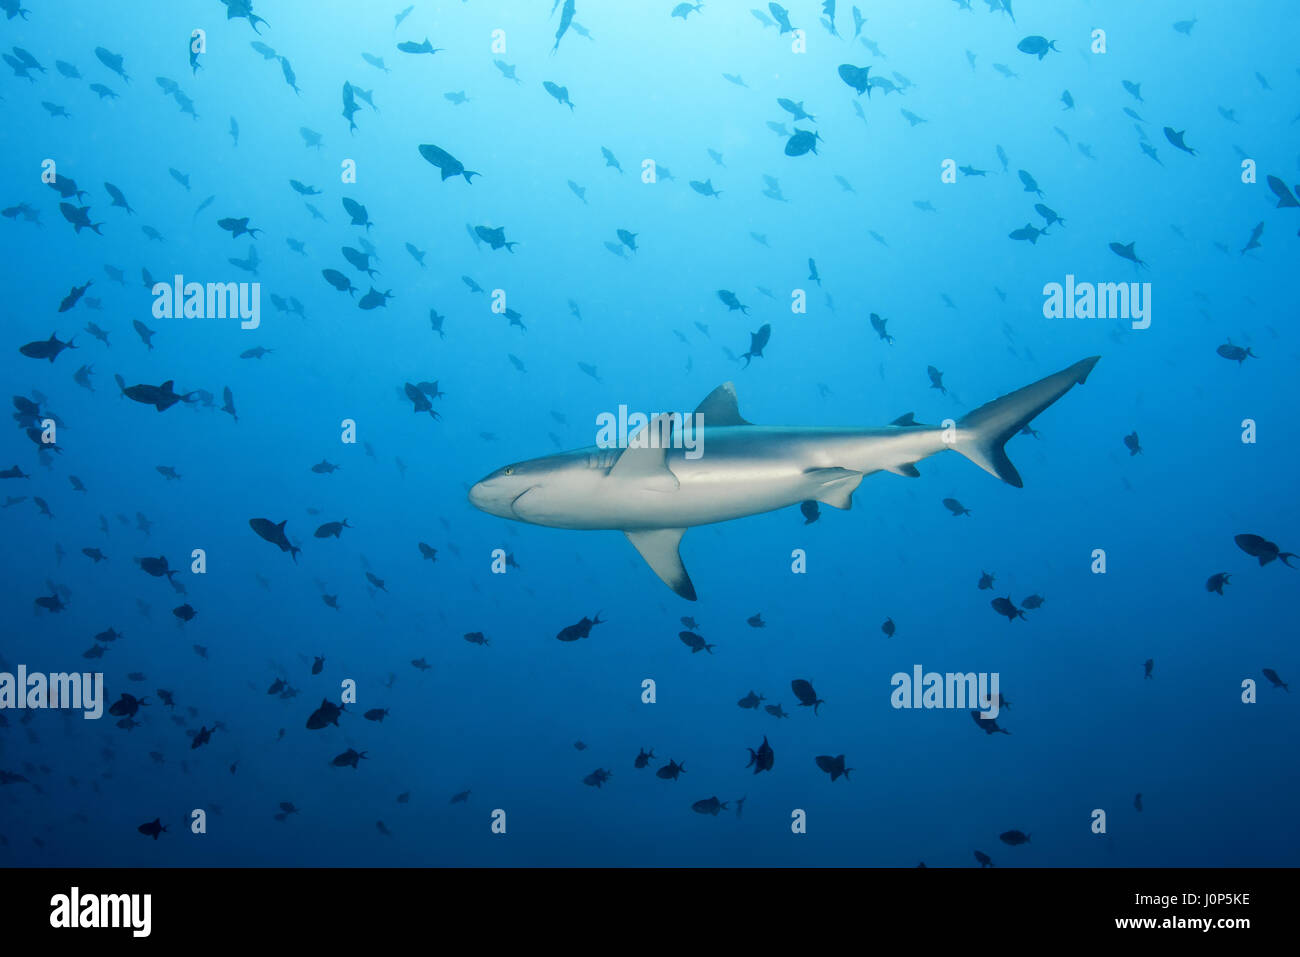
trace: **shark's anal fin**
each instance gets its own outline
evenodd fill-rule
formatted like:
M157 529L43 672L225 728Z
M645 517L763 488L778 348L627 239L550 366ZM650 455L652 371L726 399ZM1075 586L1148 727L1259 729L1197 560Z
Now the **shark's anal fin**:
M914 478L921 476L914 463L907 463L889 468L887 470L901 476Z
M697 594L680 557L679 547L685 528L625 530L624 534L659 578L679 595L687 600L696 601Z
M864 473L842 468L811 469L806 474L811 481L815 483L813 497L816 501L838 509L847 510L851 508L851 496L862 481Z

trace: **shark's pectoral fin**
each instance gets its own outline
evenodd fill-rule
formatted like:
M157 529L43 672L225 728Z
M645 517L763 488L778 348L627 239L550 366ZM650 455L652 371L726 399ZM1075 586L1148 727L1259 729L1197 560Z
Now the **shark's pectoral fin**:
M623 450L617 462L611 468L607 476L646 490L667 492L676 491L681 484L667 465L666 456L670 441L662 441L672 434L667 430L672 426L665 416L656 416L643 430L631 439L628 447ZM645 448L631 443L638 439L646 443ZM661 439L654 443L657 447L649 447L653 438Z
M625 530L624 534L659 578L683 598L693 601L698 597L680 557L679 547L685 528L666 529Z
M811 469L806 474L814 484L812 496L816 501L838 509L847 510L851 508L851 496L862 481L864 473L842 468Z

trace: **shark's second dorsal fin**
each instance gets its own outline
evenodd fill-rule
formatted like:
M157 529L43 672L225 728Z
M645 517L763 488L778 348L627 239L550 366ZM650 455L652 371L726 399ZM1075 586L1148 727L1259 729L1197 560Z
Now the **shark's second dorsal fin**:
M741 418L738 408L738 397L733 383L728 381L716 388L701 402L695 411L695 415L702 415L703 426L710 427L744 426L753 424Z
M892 421L890 424L896 426L917 426L913 412L909 412Z
M696 591L680 558L679 547L685 528L667 529L625 530L625 535L658 577L683 598L694 602L697 598Z

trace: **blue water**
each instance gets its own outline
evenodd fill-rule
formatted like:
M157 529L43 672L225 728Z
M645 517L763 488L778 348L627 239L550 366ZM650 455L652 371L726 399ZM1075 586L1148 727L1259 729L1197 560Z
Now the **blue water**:
M6 428L0 462L31 476L0 481L2 552L0 671L103 670L106 698L149 696L132 729L66 712L0 711L0 769L27 778L0 787L0 863L11 865L975 865L974 849L1003 866L1296 865L1297 701L1260 674L1300 677L1294 613L1297 571L1246 556L1233 537L1248 532L1300 551L1294 411L1296 209L1277 209L1266 175L1297 183L1295 30L1290 6L1015 2L1015 17L938 1L869 5L859 40L844 1L831 36L809 0L788 3L807 52L738 3L711 2L682 21L671 4L585 0L553 53L561 12L535 2L418 4L396 30L397 4L257 2L260 36L216 2L97 4L27 0L31 14L2 22L3 46L27 50L47 71L4 77L3 203L37 211L1 220L7 293L2 382L58 418L56 455ZM506 463L591 444L602 411L689 411L720 382L735 381L743 416L759 424L882 426L907 411L937 423L1096 354L1096 370L1007 446L1025 484L1013 489L953 454L921 461L919 478L868 476L847 512L825 507L810 526L796 507L687 532L681 553L701 598L685 602L657 580L620 533L563 531L500 520L467 503L468 486ZM996 671L1009 707L988 736L964 712L891 708L891 674ZM235 319L155 318L141 268L160 281L261 282L261 327L244 331ZM1043 318L1044 285L1079 282L1151 282L1151 321ZM102 234L75 233L41 175L46 158L77 183ZM119 396L113 378L210 393L162 412ZM308 731L307 716L351 678L358 694L336 727ZM846 62L908 88L859 96L836 73ZM442 180L417 145L437 144L482 176ZM817 153L791 157L768 121L820 132ZM438 420L413 412L402 385L436 380ZM256 517L286 522L297 560L252 533ZM350 132L340 113L344 81L373 93ZM1031 245L1007 234L1041 218L1041 202L1065 219ZM54 333L77 346L48 363L17 350ZM362 237L376 246L373 281L340 255ZM465 225L503 226L513 251L474 244ZM559 630L599 611L605 620L584 641L557 642ZM131 559L166 555L184 596ZM736 706L751 689L792 714L788 720ZM686 614L715 648L694 655L678 638ZM1010 623L989 599L1046 600ZM852 773L832 783L813 758L842 753ZM764 322L772 340L747 369L738 358ZM825 705L798 708L790 682L810 679ZM745 768L765 734L776 755L771 773ZM110 625L123 634L97 661L81 656ZM341 198L363 202L373 227L350 227ZM1016 49L1031 34L1057 43L1041 61ZM252 40L290 60L296 93ZM198 116L185 114L154 78L175 80ZM338 269L359 288L353 297L326 284L320 271ZM207 31L196 75L185 54L192 29ZM127 84L94 56L99 46L122 55ZM256 240L217 227L225 217L250 217ZM1258 355L1239 364L1215 353L1228 339ZM261 261L256 277L229 264L253 245ZM941 182L944 160L988 171ZM371 285L393 298L374 311L356 307ZM817 119L794 122L776 99L800 101ZM637 252L612 253L618 228L637 233ZM1114 255L1110 243L1132 243L1149 270ZM350 747L367 754L356 771L330 762ZM60 299L90 278L86 298L60 315ZM490 309L498 289L527 331ZM121 188L136 213L111 207L105 181ZM341 539L314 537L318 525L347 518ZM568 87L572 112L545 92L543 80ZM654 776L670 757L686 766L677 782ZM298 299L306 316L277 311L269 296ZM1182 130L1195 156L1174 149L1162 127ZM691 808L712 795L729 805L716 817ZM157 817L169 829L155 842L136 829ZM287 700L265 692L278 677L300 692ZM1222 597L1203 585L1217 571L1232 575ZM888 319L890 346L867 323L871 312ZM750 310L729 313L716 294L725 288ZM80 365L93 365L92 392L72 381ZM108 330L111 348L82 331L88 321ZM1258 183L1242 183L1242 156L1255 160ZM648 158L674 178L642 181ZM200 749L186 733L223 724ZM206 574L189 572L191 550L205 550ZM54 585L65 610L36 609ZM1106 53L1090 53L1092 29L1106 30ZM613 771L601 788L582 783L597 767ZM434 56L396 49L430 37ZM519 566L493 575L497 547ZM229 386L240 420L219 411ZM148 351L131 322L157 331ZM773 175L786 202L761 195ZM1262 221L1261 247L1240 252Z

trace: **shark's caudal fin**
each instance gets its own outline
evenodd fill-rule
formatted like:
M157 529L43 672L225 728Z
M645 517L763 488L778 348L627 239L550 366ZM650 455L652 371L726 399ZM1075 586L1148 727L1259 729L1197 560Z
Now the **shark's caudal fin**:
M1061 371L977 408L957 422L956 450L989 473L1016 487L1024 487L1020 475L1005 453L1005 443L1044 410L1077 384L1082 384L1100 357L1096 356L1080 361Z

